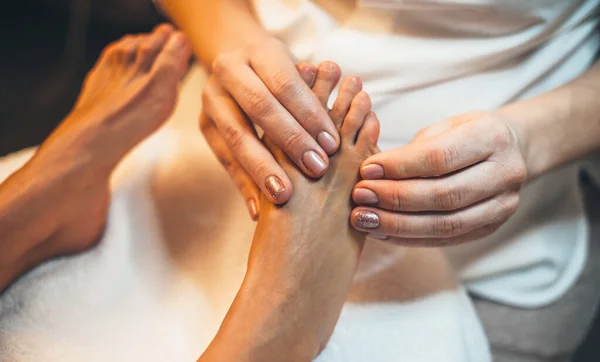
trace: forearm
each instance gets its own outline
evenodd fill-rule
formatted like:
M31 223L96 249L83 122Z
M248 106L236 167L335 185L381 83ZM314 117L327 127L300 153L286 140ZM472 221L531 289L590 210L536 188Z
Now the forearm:
M499 110L510 122L517 135L526 163L530 179L538 176L562 165L575 160L600 149L600 62L598 62L585 73L571 82L557 89L535 97L503 107Z
M158 2L163 10L178 27L184 31L192 45L195 53L207 66L211 66L216 57L221 53L239 48L255 41L259 38L268 34L257 21L247 0L163 0Z

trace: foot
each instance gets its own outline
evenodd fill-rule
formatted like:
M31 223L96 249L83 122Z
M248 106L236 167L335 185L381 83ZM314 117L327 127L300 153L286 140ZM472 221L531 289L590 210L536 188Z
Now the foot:
M74 109L42 145L33 160L25 167L31 177L43 178L46 183L54 182L55 186L51 193L54 199L51 203L57 230L43 248L37 248L38 259L51 254L56 255L84 250L96 242L103 230L109 206L109 180L111 172L121 159L136 145L157 129L169 117L175 106L179 81L187 68L191 50L183 35L168 25L160 25L150 34L127 36L107 47L94 67L88 74Z
M262 355L268 360L312 360L326 344L335 326L352 280L366 235L353 229L348 222L352 208L351 192L359 177L359 168L363 160L379 151L377 145L380 124L371 109L371 102L357 77L349 77L343 82L337 99L330 114L340 131L341 145L337 153L331 157L329 171L319 180L307 179L281 151L266 140L267 144L294 184L295 191L289 202L282 206L275 206L263 198L258 224L251 250L248 271L243 285L222 327L221 335L216 341L243 336L260 336L260 341L244 341L240 344L259 344L261 351L256 354L249 352L259 360ZM328 81L318 75L313 88L330 93L332 88L320 83ZM237 337L231 337L227 331L230 327Z

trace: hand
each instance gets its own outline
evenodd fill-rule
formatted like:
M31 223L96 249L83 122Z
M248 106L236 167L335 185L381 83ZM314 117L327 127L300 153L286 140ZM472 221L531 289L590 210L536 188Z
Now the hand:
M310 89L318 71L315 67L306 64L295 67L290 54L283 44L273 38L263 37L254 43L238 50L222 54L213 63L213 71L203 91L203 111L200 124L210 146L233 178L246 199L251 214L256 220L259 204L259 189L275 204L285 203L292 194L292 184L283 170L258 138L252 122L261 128L307 176L316 177L323 175L329 165L328 154L333 154L339 146L339 135L326 110L326 99ZM334 87L342 74L336 64L329 62L318 70L328 72L332 80L330 86Z
M527 170L524 158L510 120L498 113L474 112L446 120L421 130L412 142L400 148L374 155L364 161L361 167L362 181L358 182L353 191L353 199L359 206L352 211L351 222L355 228L372 233L376 237L409 246L433 246L450 245L478 239L495 231L515 212L519 201L519 189L527 178Z

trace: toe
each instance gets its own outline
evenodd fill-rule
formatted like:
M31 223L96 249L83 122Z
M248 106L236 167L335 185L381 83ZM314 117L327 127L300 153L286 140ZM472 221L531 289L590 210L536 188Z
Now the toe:
M153 32L148 36L138 45L137 58L139 69L145 72L150 70L158 54L162 50L170 36L175 32L172 26L168 24L161 24L155 28Z
M303 62L298 64L297 63L296 67L300 75L303 80L311 89L314 83L317 71L317 67L314 65L310 63Z
M355 148L356 152L362 155L366 158L371 156L377 153L379 153L379 149L377 145L380 131L380 124L378 118L374 112L369 112L367 115L363 125L360 129L358 135L356 142Z
M345 118L341 127L340 133L342 141L345 145L353 145L357 138L358 133L371 109L371 102L370 98L366 92L361 91L353 99L349 110Z
M330 97L333 90L339 81L341 75L341 71L338 65L330 61L325 61L319 65L312 90L324 107L326 108Z
M158 54L155 61L152 66L151 71L154 75L157 81L161 82L164 79L169 79L178 83L180 77L182 76L186 69L191 55L191 48L183 33L179 32L176 32L171 34L162 49Z
M350 76L345 78L340 87L337 98L330 113L330 116L334 123L339 129L350 108L352 101L355 97L362 89L362 82L358 76Z
M139 45L143 38L143 36L139 35L127 35L122 38L109 46L107 49L108 54L107 55L110 60L116 63L120 64L129 65L134 61L138 45Z

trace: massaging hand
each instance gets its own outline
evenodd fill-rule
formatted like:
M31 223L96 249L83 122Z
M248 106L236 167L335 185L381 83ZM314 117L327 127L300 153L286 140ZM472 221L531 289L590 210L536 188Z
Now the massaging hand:
M212 73L203 91L203 111L200 122L201 128L210 146L235 181L245 198L252 217L257 218L261 190L275 204L285 203L290 197L293 189L289 178L257 136L251 121L261 128L307 176L318 177L324 174L329 164L328 154L333 154L339 146L339 135L325 108L326 97L319 98L319 92L310 89L318 70L312 65L302 65L296 68L289 52L282 43L272 37L265 37L252 44L240 49L222 54L214 61ZM334 87L341 74L336 64L326 63L319 71L327 72L332 79L329 86ZM322 94L329 94L326 89Z
M519 199L519 190L527 177L526 166L515 134L509 124L509 120L496 113L475 112L449 119L421 130L412 142L400 148L377 154L365 160L361 167L362 180L353 189L353 199L359 206L352 211L351 221L355 228L373 233L377 237L410 246L431 246L450 245L477 239L493 232L515 212Z

